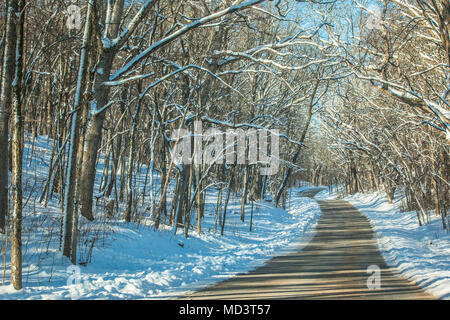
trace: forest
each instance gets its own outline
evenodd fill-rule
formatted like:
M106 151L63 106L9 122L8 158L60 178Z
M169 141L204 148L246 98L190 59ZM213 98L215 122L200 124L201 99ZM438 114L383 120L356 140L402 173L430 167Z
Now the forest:
M187 238L207 233L219 238L231 230L231 214L252 227L253 215L259 201L270 202L274 207L286 209L292 196L291 189L303 182L338 190L340 196L383 191L391 204L399 191L404 192L403 210L415 212L418 225L426 225L432 216L439 217L442 229L449 230L450 188L450 6L448 0L128 0L1 0L0 31L0 232L3 284L23 289L25 258L28 242L39 242L39 262L52 248L73 265L89 266L94 250L107 244L116 224L124 223L135 231L145 225L155 232L167 232ZM179 154L185 161L177 159L182 135L191 147ZM231 132L231 137L217 139L217 134ZM209 214L214 226L203 227ZM230 209L232 203L238 203L239 210ZM215 138L213 151L207 146Z

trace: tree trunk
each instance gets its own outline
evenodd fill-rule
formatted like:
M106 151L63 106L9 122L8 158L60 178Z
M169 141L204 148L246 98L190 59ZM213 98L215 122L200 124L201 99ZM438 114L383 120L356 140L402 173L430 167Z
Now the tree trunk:
M87 46L89 42L90 28L90 17L92 6L88 4L88 10L87 14L82 47L81 51L77 84L74 101L70 135L70 145L68 159L68 167L66 175L66 179L64 205L64 234L63 253L66 257L70 258L73 264L76 264L76 250L77 242L78 220L78 213L75 207L74 201L77 182L77 178L76 174L77 170L77 153L79 141L79 128L80 122L77 110L80 104L83 87L83 82L85 74L86 56Z
M96 162L102 138L102 129L106 111L101 109L109 102L109 87L102 84L109 80L112 64L115 54L114 50L105 49L102 53L97 69L96 79L94 84L93 99L90 107L92 111L89 118L85 135L85 142L83 152L82 168L80 173L79 192L80 213L90 221L94 220L92 208L93 204L93 193L96 171ZM92 104L96 101L96 105Z
M124 218L126 222L130 222L131 220L132 207L133 197L133 192L132 183L133 173L134 153L135 155L134 148L135 144L134 143L138 117L141 103L141 101L138 101L135 112L132 119L132 126L130 135L129 148L128 160L127 175L127 191L128 195L127 204L127 209L126 207Z
M199 165L198 168L198 173L197 178L198 176L197 191L197 219L197 231L200 236L201 232L201 219L203 218L204 212L204 202L202 188L203 184L201 178L202 171L201 170L201 165Z
M13 84L14 127L13 128L12 148L13 162L12 173L13 199L11 236L11 283L16 290L22 289L22 179L23 135L23 124L21 98L22 94L23 64L24 26L24 8L25 2L22 0L18 2L17 12L19 12L16 28L17 41L16 44L16 53L15 76Z
M234 175L234 171L235 167L233 164L230 170L230 177L228 183L227 189L227 193L224 206L223 212L223 216L221 228L221 235L223 235L226 222L226 216L227 208L229 201L232 187Z
M245 165L245 171L244 175L243 188L241 200L241 221L244 222L245 220L245 208L247 196L248 188L249 169L249 165Z
M189 166L187 165L182 165L182 171L180 174L180 184L178 192L175 196L178 198L175 213L173 231L174 234L176 234L178 225L182 225L183 223L183 215L185 208L185 194L187 190L189 183Z
M16 1L8 0L7 6L6 34L1 84L0 107L0 153L6 160L0 161L0 233L4 232L7 213L9 209L8 206L8 178L9 154L8 145L9 123L11 108L11 86L14 74L14 68L16 45L16 34L14 14L16 11Z

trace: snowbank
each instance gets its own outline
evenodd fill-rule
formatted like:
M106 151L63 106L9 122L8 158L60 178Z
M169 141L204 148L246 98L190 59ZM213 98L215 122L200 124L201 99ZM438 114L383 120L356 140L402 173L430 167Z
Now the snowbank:
M290 212L275 208L268 203L260 202L255 207L253 231L249 232L249 216L244 224L239 219L238 204L231 206L224 236L212 233L213 223L213 216L211 212L206 213L203 233L199 236L193 234L187 239L181 234L174 236L171 230L154 231L149 227L142 227L138 230L124 224L115 224L113 240L104 247L94 249L92 262L85 267L80 267L80 274L70 275L69 264L55 252L56 261L54 266L49 265L49 258L28 277L25 272L25 288L18 293L9 286L0 287L0 296L4 299L120 299L169 298L182 295L188 292L252 269L262 264L273 256L280 254L284 251L293 249L292 243L297 243L310 234L321 212L315 201L307 198L297 198L291 202ZM66 285L71 276L72 285Z
M403 276L415 282L438 298L443 299L450 299L450 233L442 229L440 218L430 214L430 223L419 227L415 212L400 212L402 195L397 193L393 204L388 204L385 194L381 192L373 194L358 194L344 198L366 215L369 219L376 234L379 247L386 262L400 271Z

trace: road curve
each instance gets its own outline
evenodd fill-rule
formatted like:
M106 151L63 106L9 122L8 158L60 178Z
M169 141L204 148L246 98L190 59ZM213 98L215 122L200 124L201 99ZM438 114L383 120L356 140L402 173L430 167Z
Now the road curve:
M306 247L297 252L273 258L264 265L245 274L239 274L234 277L184 297L184 299L409 299L434 299L434 297L426 292L415 284L401 277L393 270L387 266L378 248L374 234L369 222L359 211L344 200L318 201L323 214L319 219L314 237ZM367 268L374 265L378 266L380 271L380 289L368 289L367 283L368 279L372 274L368 274ZM316 190L305 195L312 196L320 190Z

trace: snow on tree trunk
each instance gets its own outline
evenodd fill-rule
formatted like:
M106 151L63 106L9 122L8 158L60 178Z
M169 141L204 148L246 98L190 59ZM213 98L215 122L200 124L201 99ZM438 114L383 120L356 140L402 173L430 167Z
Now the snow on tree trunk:
M8 143L9 123L11 108L11 103L12 99L11 94L11 85L14 75L14 65L16 50L16 35L14 13L16 10L16 1L9 0L7 3L7 12L5 45L2 70L0 102L0 153L6 160L0 161L0 232L4 232L7 213L9 209L8 200L8 176L9 156Z
M22 195L22 175L23 141L24 140L22 110L22 93L23 63L24 33L24 11L25 3L23 0L18 2L17 10L16 35L17 35L15 65L15 77L12 85L13 89L13 126L12 149L12 176L11 183L13 191L12 196L11 243L11 283L16 290L22 289Z

